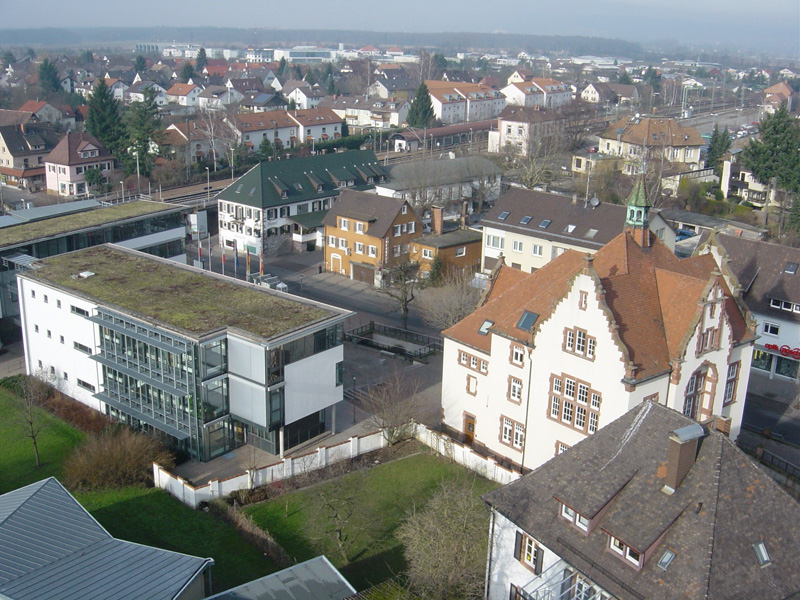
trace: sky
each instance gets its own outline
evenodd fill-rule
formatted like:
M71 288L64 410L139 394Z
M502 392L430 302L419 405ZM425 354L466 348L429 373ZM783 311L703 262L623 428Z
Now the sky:
M746 47L800 58L800 0L562 0L556 3L537 0L410 0L382 3L371 0L312 0L292 1L236 0L232 3L215 0L193 0L189 3L146 0L104 0L100 11L95 0L43 0L33 19L27 3L6 1L3 10L3 27L82 27L175 25L189 27L211 26L248 28L313 29L349 29L382 31L447 32L462 31L597 36L641 42L668 39L691 44L704 43L708 48L720 43L728 48Z

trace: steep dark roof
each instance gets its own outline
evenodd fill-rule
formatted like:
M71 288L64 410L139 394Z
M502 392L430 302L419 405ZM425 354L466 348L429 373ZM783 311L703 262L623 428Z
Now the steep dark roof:
M713 431L701 439L696 461L673 495L664 494L669 433L694 422L663 405L644 403L519 480L484 496L488 504L616 597L674 599L788 598L800 594L800 569L796 568L800 549L800 505L725 436ZM559 517L559 500L588 517L601 505L606 507L588 536ZM609 533L638 551L651 550L639 572L608 551ZM752 545L764 542L772 564L760 567ZM656 565L667 547L677 554L666 570Z
M59 142L49 155L45 158L45 163L52 163L62 165L79 165L85 163L93 163L103 159L110 159L113 161L114 157L107 151L97 139L87 132L68 132ZM81 158L79 153L87 144L95 147L98 151L98 155L94 157Z
M218 200L228 201L258 208L267 208L322 198L327 198L338 195L341 190L336 181L345 178L355 181L354 188L358 190L371 189L385 174L374 153L370 149L292 159L283 161L261 162L217 195ZM375 179L371 184L368 180L369 176ZM323 186L318 192L317 185ZM265 116L270 113L258 113ZM280 194L286 192L285 198Z
M353 218L368 223L366 234L372 237L384 237L389 230L406 201L386 196L349 190L343 190L334 206L330 209L323 222L326 226L337 227L337 216Z
M770 307L770 298L800 304L800 255L800 249L713 232L708 243L718 245L723 252L723 269L727 268L736 278L741 288L742 297L752 311L765 315L772 314L781 319L800 323L800 314Z
M0 126L0 135L9 153L14 157L35 154L43 154L52 150L57 144L59 140L58 135L53 129L47 126L30 124L26 125L16 125Z

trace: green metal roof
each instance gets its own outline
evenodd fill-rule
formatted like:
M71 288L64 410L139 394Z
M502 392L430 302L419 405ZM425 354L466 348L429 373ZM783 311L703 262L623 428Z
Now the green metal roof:
M648 197L644 175L640 175L637 179L631 192L627 200L627 206L644 207L652 207Z
M372 150L358 150L285 160L260 163L218 194L217 199L262 209L334 196L340 192L339 181L355 181L354 185L348 189L362 190L371 189L386 174ZM373 182L368 181L370 177L374 178Z

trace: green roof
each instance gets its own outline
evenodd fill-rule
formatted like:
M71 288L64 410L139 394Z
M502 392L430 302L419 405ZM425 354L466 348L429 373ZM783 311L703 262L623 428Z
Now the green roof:
M107 207L95 209L3 228L0 248L18 245L56 236L101 226L111 223L164 211L173 211L183 209L175 205L149 201L135 201Z
M103 245L52 257L38 263L42 267L26 272L23 276L51 283L95 300L111 308L118 307L145 320L153 320L184 331L196 337L228 327L234 327L268 339L331 317L347 313L324 309L311 302L287 299L268 290L219 276L109 245ZM93 272L93 276L82 278L75 275L87 271Z
M262 209L334 196L341 192L337 181L354 179L355 185L348 189L364 190L372 188L386 174L372 150L354 150L340 153L331 153L310 157L260 163L218 194L217 199ZM375 177L371 183L368 177Z
M306 229L314 229L322 226L324 217L328 214L328 210L315 211L303 214L300 214L288 217L289 220L294 222Z
M640 175L637 179L631 192L627 200L627 206L644 207L652 207L648 197L645 180L643 175Z

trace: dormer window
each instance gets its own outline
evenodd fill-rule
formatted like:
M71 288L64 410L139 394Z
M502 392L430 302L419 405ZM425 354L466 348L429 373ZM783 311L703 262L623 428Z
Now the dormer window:
M561 516L583 531L588 532L590 523L590 520L565 504L561 504Z
M614 536L609 535L610 543L609 547L614 552L632 564L638 569L641 565L641 553L633 549Z

